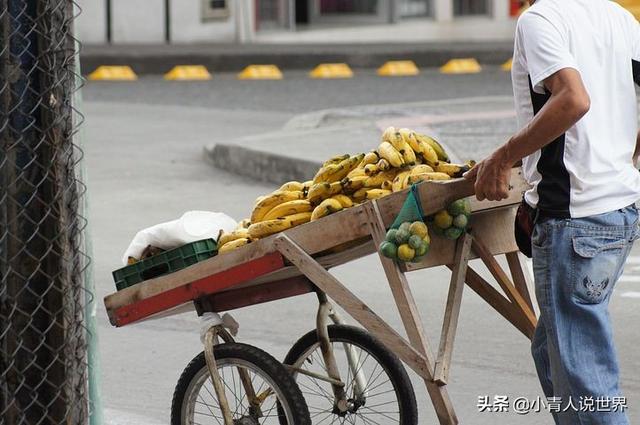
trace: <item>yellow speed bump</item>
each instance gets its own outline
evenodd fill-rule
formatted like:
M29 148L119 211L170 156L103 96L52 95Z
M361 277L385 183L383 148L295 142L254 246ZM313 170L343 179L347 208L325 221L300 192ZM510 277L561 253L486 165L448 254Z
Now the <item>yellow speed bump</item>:
M211 80L211 75L208 71L205 66L199 65L180 65L176 66L163 76L165 80L187 81L200 80Z
M280 70L276 65L250 65L245 68L242 72L238 74L238 78L243 80L247 79L266 80L279 80L283 78L282 72Z
M327 63L325 64L321 64L312 70L309 74L311 78L320 79L353 78L353 72L349 66L345 63Z
M457 59L452 59L439 69L443 74L462 74L479 73L482 69L480 65L476 59L472 58L461 58Z
M137 80L137 76L130 66L99 66L98 68L88 75L89 80L119 81L130 81Z
M506 62L501 65L501 69L504 71L511 71L512 67L512 59L510 59L506 61Z
M379 76L391 77L402 76L414 76L419 74L419 70L414 62L409 60L404 61L388 61L381 67L376 71Z

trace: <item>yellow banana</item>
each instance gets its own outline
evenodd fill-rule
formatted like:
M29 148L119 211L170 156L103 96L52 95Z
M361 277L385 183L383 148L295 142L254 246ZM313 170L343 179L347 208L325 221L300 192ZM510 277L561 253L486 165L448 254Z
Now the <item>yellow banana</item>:
M312 211L311 203L307 200L301 199L303 200L297 200L286 202L282 204L278 205L271 210L264 216L263 220L270 220L295 214L304 212L308 212Z
M252 239L258 239L266 237L273 234L278 233L309 221L311 217L311 212L303 212L271 220L269 220L253 224L248 229L250 235Z
M220 247L232 241L239 239L246 238L250 238L247 228L243 228L229 233L222 233L217 242L217 245Z
M350 155L348 154L344 154L342 155L334 156L323 163L323 167L332 164L337 164L350 157Z
M387 180L383 182L380 188L384 190L392 190L392 181L388 180Z
M313 211L311 217L311 221L314 221L338 211L342 210L343 208L340 202L335 199L329 198L321 202Z
M467 164L453 164L441 161L439 161L435 167L435 171L445 173L455 178L460 177L466 172L472 168Z
M433 172L435 171L431 166L424 164L420 165L418 165L414 167L410 170L410 175L413 175L412 176L421 174L426 173Z
M366 192L366 196L364 197L368 200L371 200L380 198L388 195L392 193L393 192L389 190L379 189L371 189Z
M383 142L387 142L395 146L396 140L397 135L398 137L398 131L399 130L394 127L388 127L383 131L382 136L382 140Z
M377 164L369 164L364 167L364 171L366 175L371 176L377 174L380 170Z
M409 185L424 181L436 181L449 180L452 178L448 174L437 172L433 172L429 173L425 173L412 176L409 177L408 182Z
M405 164L410 165L414 165L416 161L416 154L410 145L405 139L401 131L397 130L394 132L391 131L392 127L391 127L384 131L383 140L390 143L402 156ZM410 132L410 130L405 129L405 132L408 131Z
M366 174L364 166L363 167L362 164L352 170L346 177L350 179L359 176L365 176Z
M382 159L378 161L377 165L380 171L386 171L390 169L391 167L391 166L387 160L383 159Z
M375 175L368 178L364 181L364 187L375 188L379 188L385 181L394 179L397 173L393 170L388 170L390 171L381 172Z
M344 168L344 174L337 177L334 181L340 180L348 175L352 171L357 168L359 164L363 161L366 154L362 153L350 157L346 159L340 163Z
M311 211L307 212L303 212L286 216L285 219L289 221L291 225L290 227L295 227L299 225L307 223L310 221L312 213Z
M276 191L260 200L255 206L250 219L252 224L258 223L263 220L264 216L273 208L285 202L296 200L303 199L304 195L302 191Z
M351 196L356 202L360 202L364 201L366 197L367 191L371 190L371 188L363 187L353 193Z
M338 194L333 196L329 199L334 199L338 201L344 209L345 208L349 208L353 206L353 203L351 199L347 196L343 194Z
M334 180L330 180L333 176L341 172L345 168L338 164L332 163L323 166L315 175L313 181L315 183L320 183L325 182L329 183Z
M305 188L304 187L303 183L295 181L291 181L282 185L279 190L282 191L301 191Z
M250 243L250 239L248 238L240 238L228 242L221 246L218 250L218 254L223 254L234 250L246 245Z
M338 181L331 183L318 183L312 186L309 191L307 195L307 200L313 205L318 205L321 201L341 192L343 189L343 182Z
M449 158L448 155L442 146L436 140L429 136L417 133L415 134L416 138L420 141L430 146L436 154L438 160L448 162Z
M361 175L363 176L357 176L352 178L348 178L344 180L343 181L344 190L352 192L357 190L363 187L364 185L364 181L366 181L369 177L365 175Z
M243 220L239 222L236 230L249 228L250 223L251 225L250 219L243 219Z
M377 152L375 151L371 151L365 155L359 166L363 167L368 164L374 164L378 162L380 158L379 157Z
M422 143L422 150L421 155L427 163L431 165L435 165L439 160L439 158L435 150L429 145L425 143Z
M312 185L309 190L307 196L308 201L312 204L316 204L320 203L324 199L330 197L331 185L330 183L317 183Z
M402 190L406 187L407 181L410 175L411 171L404 171L400 173L394 178L392 185L392 190L393 192L397 192Z
M384 159L393 167L399 168L405 165L404 159L401 153L388 142L384 141L379 145L378 150L380 157Z

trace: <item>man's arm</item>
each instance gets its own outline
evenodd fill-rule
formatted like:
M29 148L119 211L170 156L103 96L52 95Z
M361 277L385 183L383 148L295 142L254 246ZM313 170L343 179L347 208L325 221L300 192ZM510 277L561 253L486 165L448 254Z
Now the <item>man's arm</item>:
M590 110L590 99L578 71L572 68L564 68L547 78L544 82L546 88L551 93L551 97L530 123L518 132L504 145L466 174L465 178L475 180L475 187L476 195L479 200L498 200L506 198L508 194L510 171L514 164L545 146L560 136L579 121Z
M637 136L636 145L636 147L633 156L633 164L637 166L639 155L640 157L640 131Z

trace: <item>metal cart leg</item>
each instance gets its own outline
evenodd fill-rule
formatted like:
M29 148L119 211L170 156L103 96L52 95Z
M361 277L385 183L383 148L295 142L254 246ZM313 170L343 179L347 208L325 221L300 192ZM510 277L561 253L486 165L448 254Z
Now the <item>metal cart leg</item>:
M218 328L214 326L207 331L205 338L205 357L214 388L224 420L224 425L234 425L232 414L227 400L223 382L222 381L218 372L213 349L216 338L218 332Z
M354 378L354 389L357 399L362 403L366 402L367 395L366 391L367 385L367 381L365 375L362 371L360 366L360 359L353 346L349 344L343 344L350 370ZM320 303L318 315L328 314L328 316L334 324L342 325L346 323L332 305L324 292L317 290L316 292ZM326 326L326 317L322 322L318 321L318 326Z

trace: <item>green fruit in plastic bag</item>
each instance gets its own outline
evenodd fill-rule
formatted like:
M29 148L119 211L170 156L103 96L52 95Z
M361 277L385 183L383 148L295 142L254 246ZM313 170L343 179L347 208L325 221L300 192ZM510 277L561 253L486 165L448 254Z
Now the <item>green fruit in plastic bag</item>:
M453 223L453 218L446 210L442 210L438 212L437 212L434 217L434 222L435 226L443 230L449 228Z
M469 220L467 216L463 214L460 214L454 218L453 223L454 226L461 229L465 229L467 227Z
M453 202L447 207L447 210L451 216L455 217L463 214L467 216L471 215L471 205L468 199L460 199Z
M423 241L423 239L418 235L411 235L408 241L409 246L415 250L416 250L422 245Z
M451 227L448 229L444 230L443 234L445 238L453 240L457 239L464 233L463 229L462 229L455 227Z
M395 242L396 239L397 229L391 229L387 232L385 240L389 242Z
M404 262L409 262L413 260L415 256L415 250L412 248L407 244L404 244L398 247L398 259Z
M420 246L416 248L416 254L415 252L416 257L424 257L428 253L430 246L428 242L424 240L421 240Z
M384 241L380 246L380 251L382 255L388 258L396 260L398 256L398 250L397 246L393 243L388 241Z
M408 230L404 230L401 228L397 231L395 239L395 243L399 246L407 243L411 235L409 231Z
M409 229L411 234L421 236L419 237L424 238L429 235L428 234L428 228L426 224L424 222L420 221L416 221L411 224Z

